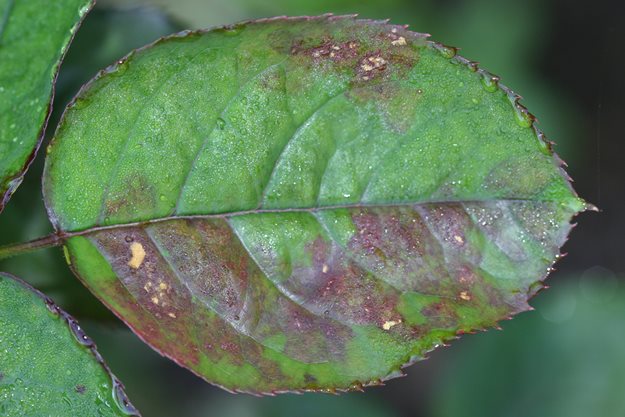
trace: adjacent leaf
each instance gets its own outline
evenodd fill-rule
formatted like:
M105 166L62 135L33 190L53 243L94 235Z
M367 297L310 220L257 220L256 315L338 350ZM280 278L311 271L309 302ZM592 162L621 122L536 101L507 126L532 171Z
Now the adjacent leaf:
M53 87L61 60L82 19L93 4L93 0L56 0L52 2L45 0L0 0L0 212L21 182L24 174L34 157L42 139L50 110L53 93Z
M325 16L318 18L271 19L202 32L184 32L133 53L97 76L71 104L50 147L44 181L46 204L59 236L65 238L68 259L85 284L151 346L210 381L235 391L261 392L355 389L401 374L401 366L421 358L427 351L460 333L495 325L497 321L529 308L527 301L539 288L568 233L572 216L584 208L528 111L517 103L518 98L492 75L427 37L387 23Z
M59 308L47 297L24 282L7 274L0 273L0 368L0 414L4 416L96 416L138 415L124 394L122 385L107 367L92 341L82 330L75 319Z

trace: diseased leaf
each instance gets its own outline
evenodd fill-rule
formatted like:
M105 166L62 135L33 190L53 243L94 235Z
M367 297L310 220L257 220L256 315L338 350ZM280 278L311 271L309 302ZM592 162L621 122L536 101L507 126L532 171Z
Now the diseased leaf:
M122 385L107 367L92 341L83 331L74 319L54 304L50 299L21 280L4 273L0 273L0 341L3 349L0 353L0 415L5 416L109 416L138 415L124 394Z
M54 84L61 60L82 19L93 4L93 0L56 0L52 2L45 0L0 0L0 212L21 182L25 171L33 160L43 136L51 105ZM43 8L46 12L40 13Z
M83 282L152 347L211 382L231 390L266 393L293 390L357 389L401 374L401 367L423 357L427 351L460 333L487 327L528 308L527 300L539 289L568 234L571 216L584 208L551 150L518 98L492 75L427 37L387 23L325 16L318 18L271 19L202 32L185 32L133 53L97 76L71 104L49 149L44 182L45 201L59 236L65 240L69 262Z

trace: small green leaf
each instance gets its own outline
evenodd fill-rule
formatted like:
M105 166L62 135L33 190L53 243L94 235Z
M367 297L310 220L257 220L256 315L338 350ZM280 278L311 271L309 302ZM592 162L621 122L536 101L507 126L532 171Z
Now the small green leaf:
M50 299L21 280L4 273L0 273L0 355L0 414L4 416L111 416L138 415L124 394L122 385L107 367L92 341L83 331L74 319L54 304Z
M0 0L0 212L21 182L24 174L34 157L43 137L51 106L54 84L61 60L82 19L93 4L93 0L56 0L52 2L45 0Z
M550 147L515 94L498 83L499 79L423 35L387 23L325 16L320 18L271 19L211 30L174 35L129 55L97 76L71 104L49 149L44 178L45 201L59 236L66 240L68 259L85 284L151 346L208 380L232 390L263 393L291 390L357 389L401 374L401 367L423 357L426 352L461 333L496 325L497 321L529 308L527 301L540 287L567 236L572 216L584 208Z

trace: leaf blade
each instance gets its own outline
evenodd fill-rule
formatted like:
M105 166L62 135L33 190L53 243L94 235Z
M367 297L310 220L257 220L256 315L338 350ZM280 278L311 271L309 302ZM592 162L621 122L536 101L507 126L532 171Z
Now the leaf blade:
M42 1L1 0L0 5L0 83L0 126L0 212L22 180L23 175L34 158L43 136L50 111L54 85L60 63L81 21L93 4L92 0L67 0L52 4ZM44 8L46 13L39 13Z
M255 22L216 30L173 35L131 55L93 80L69 109L52 144L44 179L45 201L58 232L66 237L72 267L85 284L152 347L211 382L236 391L272 393L290 390L346 390L377 383L456 334L495 325L497 321L528 308L527 299L538 290L570 229L569 220L585 206L573 191L558 162L513 93L484 81L488 74L425 37L385 23L326 17ZM88 158L72 158L78 149L92 148ZM125 102L134 103L123 112L113 110Z
M76 321L53 303L50 299L20 280L5 273L0 273L0 295L3 301L0 305L0 338L5 349L0 358L0 402L3 415L37 415L41 413L60 415L94 414L111 416L138 415L123 391L123 386L111 372L96 349L92 340L86 336Z

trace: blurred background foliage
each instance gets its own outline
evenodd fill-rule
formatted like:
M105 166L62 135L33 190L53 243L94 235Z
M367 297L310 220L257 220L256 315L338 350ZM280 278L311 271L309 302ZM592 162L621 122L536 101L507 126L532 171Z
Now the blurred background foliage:
M254 18L281 15L303 15L356 13L366 18L390 18L393 23L407 23L415 31L431 33L437 41L461 47L462 54L502 77L505 84L524 95L524 103L538 116L548 137L558 143L557 151L568 163L579 194L602 209L602 213L580 215L580 226L565 249L569 254L548 281L553 288L539 294L532 303L537 309L502 324L503 330L466 336L407 369L408 377L390 381L385 387L337 396L313 394L258 398L224 393L163 358L139 341L70 274L59 249L49 250L0 262L0 269L20 276L48 294L80 320L99 346L114 372L125 382L129 396L145 416L259 417L316 416L402 417L543 416L558 417L625 416L625 284L623 247L625 200L623 190L624 169L625 59L619 52L625 39L623 4L617 1L495 0L121 0L100 0L78 33L61 70L48 136L52 135L62 109L80 87L97 72L129 52L164 35L186 28L204 28ZM41 154L0 219L0 244L35 238L51 232L41 197L40 182L43 160Z

